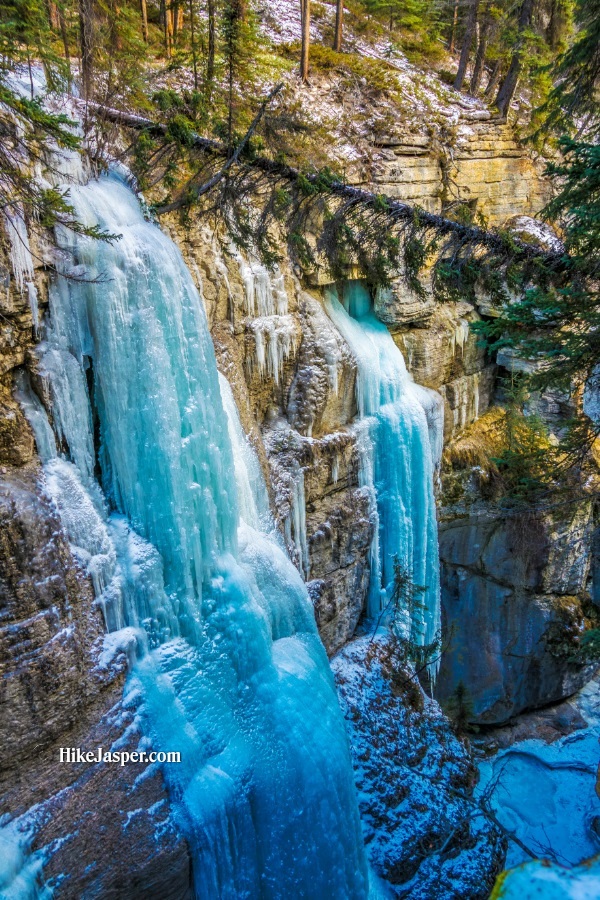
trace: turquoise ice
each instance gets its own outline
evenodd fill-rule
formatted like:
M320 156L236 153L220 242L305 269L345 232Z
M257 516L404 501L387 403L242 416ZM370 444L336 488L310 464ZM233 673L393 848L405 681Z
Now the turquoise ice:
M81 219L122 237L109 244L59 230L63 275L78 274L80 281L59 276L51 291L49 320L39 366L51 403L54 440L35 398L24 384L21 392L45 459L46 481L79 559L91 574L110 629L136 628L143 648L127 686L128 701L141 696L144 726L156 749L180 750L183 763L164 767L178 822L192 849L197 896L207 900L240 900L244 898L366 898L367 875L347 740L326 656L318 636L305 584L270 530L260 469L235 417L227 385L222 385L230 420L224 410L215 359L202 301L175 244L145 218L134 194L115 174L84 186L71 186L71 201Z
M440 611L439 561L434 483L435 468L441 453L443 433L443 406L439 395L414 383L406 368L404 359L385 325L374 317L369 294L361 281L349 281L344 284L340 297L337 290L328 290L326 303L329 315L350 346L358 364L357 393L359 443L361 447L361 481L375 493L377 513L377 527L371 555L371 586L369 611L375 620L386 607L394 581L394 563L396 559L412 579L414 585L424 589L411 623L412 639L421 644L433 642L439 629Z

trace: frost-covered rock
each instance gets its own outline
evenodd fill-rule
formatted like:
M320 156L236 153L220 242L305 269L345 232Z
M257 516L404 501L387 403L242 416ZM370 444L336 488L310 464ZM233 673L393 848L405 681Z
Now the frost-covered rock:
M55 510L35 479L39 472L33 465L0 471L0 660L2 716L0 720L0 896L5 897L48 897L41 885L42 878L61 900L122 896L130 898L157 897L181 900L191 895L188 847L175 828L163 781L158 765L134 764L124 767L90 763L60 763L60 748L137 750L143 740L135 699L124 705L120 697L135 636L131 628L104 640L104 626L90 586L71 551Z
M506 223L505 227L509 230L518 238L526 243L530 243L552 252L560 253L564 251L564 246L554 230L546 223L532 217L523 215L518 215L513 217Z
M484 818L472 798L477 773L467 749L453 733L438 705L424 695L413 673L400 668L392 646L386 638L361 637L350 644L331 662L349 732L362 820L370 862L375 872L392 886L393 897L415 900L483 900L489 896L494 877L503 864L506 849L504 839Z

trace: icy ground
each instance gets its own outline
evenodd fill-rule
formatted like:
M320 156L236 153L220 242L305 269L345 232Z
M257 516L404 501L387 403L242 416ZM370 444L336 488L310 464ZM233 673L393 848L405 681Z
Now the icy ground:
M495 784L491 801L502 824L515 833L536 855L572 866L600 852L600 800L597 789L600 755L600 698L599 683L595 678L573 700L588 726L550 743L535 738L520 741L479 764L481 779L477 789L480 793ZM507 858L507 867L515 866L529 857L511 841Z

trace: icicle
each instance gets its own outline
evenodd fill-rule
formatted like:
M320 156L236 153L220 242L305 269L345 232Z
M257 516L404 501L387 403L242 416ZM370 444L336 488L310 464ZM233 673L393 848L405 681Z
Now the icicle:
M305 492L304 471L299 465L295 468L293 480L293 488L291 500L291 511L292 537L299 555L301 569L306 581L310 576L310 563L307 538L306 523L306 505Z
M285 362L297 349L297 331L296 324L292 316L287 315L283 316L275 316L258 318L250 322L250 328L254 336L256 363L261 378L267 376L273 378L278 385L282 375Z
M6 233L9 238L11 267L17 288L21 293L27 290L28 302L32 317L34 330L37 335L38 323L38 304L37 291L34 281L34 265L27 227L21 211L10 211L6 208L3 214Z
M15 378L15 396L21 406L34 434L38 454L43 462L47 462L57 457L56 441L45 410L41 402L32 389L28 373L22 369L17 371Z
M331 474L331 479L333 484L337 485L339 477L339 454L336 450L332 459Z
M10 255L11 265L16 284L18 290L22 292L26 284L34 278L34 268L27 229L22 213L11 213L5 210L4 215L6 230L10 245Z
M467 320L460 318L457 324L451 334L450 339L450 345L452 357L456 354L456 348L459 347L463 357L466 344L467 344L470 332L470 326Z

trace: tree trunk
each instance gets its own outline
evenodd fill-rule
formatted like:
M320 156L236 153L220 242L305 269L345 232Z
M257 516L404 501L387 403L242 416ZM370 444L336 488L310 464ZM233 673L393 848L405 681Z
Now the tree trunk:
M519 34L509 69L498 92L495 102L501 116L506 118L516 89L522 65L523 33L531 24L533 12L534 0L524 0L521 7L518 23Z
M59 27L59 20L58 7L54 0L49 0L48 5L49 20L50 28L54 31L58 31Z
M497 87L501 74L501 64L500 60L497 60L494 65L487 85L485 91L484 95L487 99L493 94Z
M469 89L470 95L476 95L478 90L483 72L488 43L489 33L491 28L490 9L489 1L486 6L484 18L480 31L476 56Z
M302 82L306 83L308 81L309 63L310 33L310 4L311 0L301 0L302 43L301 50L300 75Z
M115 53L121 51L123 46L121 32L117 26L117 24L120 20L121 8L115 5L114 0L110 0L109 9L110 7L109 24L109 33L110 49L112 53ZM113 71L111 69L109 75L109 81Z
M453 86L455 90L460 91L463 85L466 73L472 46L476 31L479 0L470 0L469 8L467 18L465 32L462 45L458 71Z
M448 49L450 54L454 52L456 33L458 18L459 0L454 0L454 7L452 27L450 41Z
M140 0L141 7L142 27L143 40L147 43L149 38L148 31L147 6L147 0Z
M209 98L212 91L212 86L214 78L215 58L216 11L215 8L215 0L208 0L207 4L208 26L208 46L206 74L207 90L207 95Z
M94 35L94 17L93 0L79 0L80 46L81 44L81 74L83 95L86 100L91 98L92 93L93 67Z
M197 60L195 37L195 19L194 0L189 0L191 43L194 83L194 89L198 90Z
M564 33L566 21L565 8L564 0L552 0L549 23L547 31L547 39L551 49L555 52L558 48Z
M183 31L184 19L184 10L183 5L178 2L174 4L174 35L176 36Z
M167 59L172 56L173 45L174 23L173 7L172 6L171 0L165 0L165 13L164 24L165 44L165 48Z
M333 49L338 52L341 52L342 44L343 19L344 7L344 0L337 0L336 7L336 16Z
M59 23L65 58L68 64L70 63L70 55L69 40L64 13L62 9L58 8ZM69 85L70 83L71 76L69 65Z

